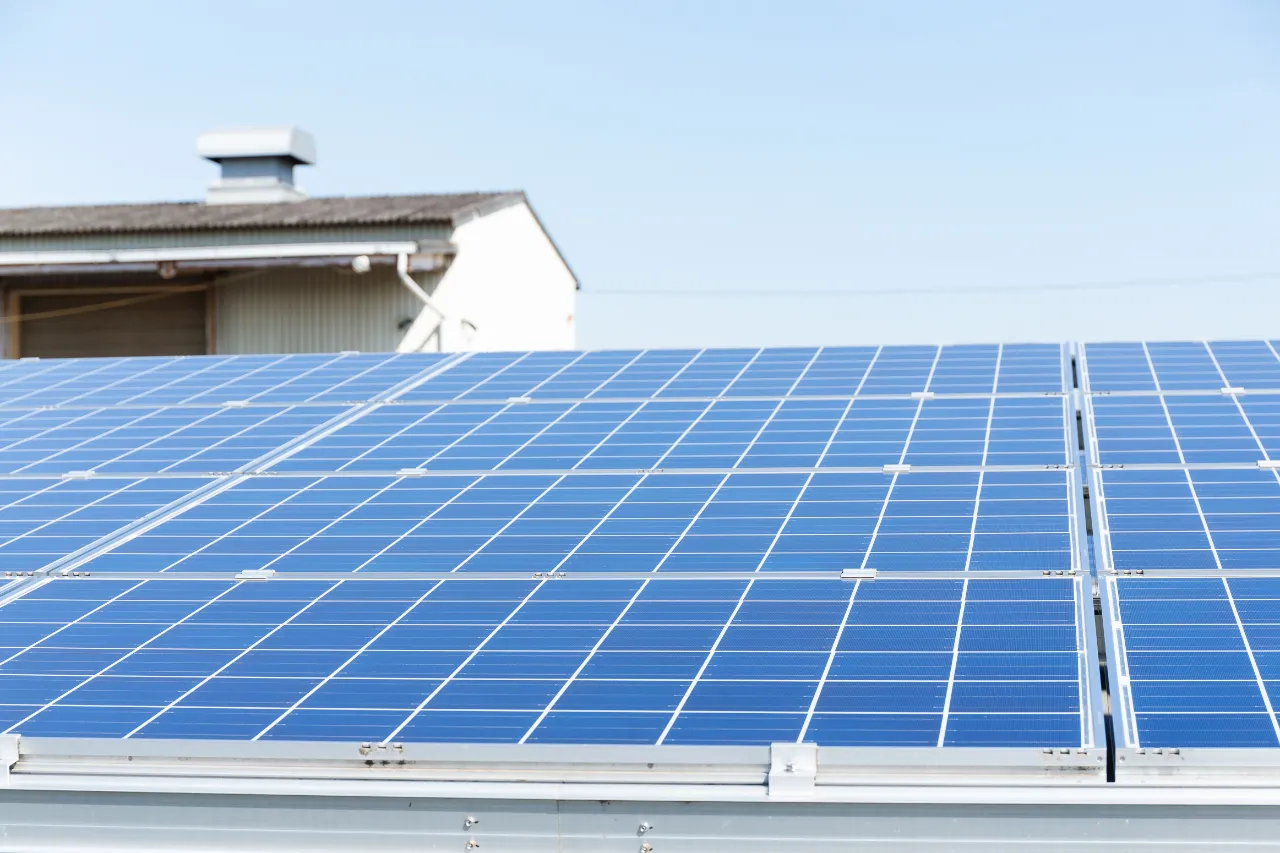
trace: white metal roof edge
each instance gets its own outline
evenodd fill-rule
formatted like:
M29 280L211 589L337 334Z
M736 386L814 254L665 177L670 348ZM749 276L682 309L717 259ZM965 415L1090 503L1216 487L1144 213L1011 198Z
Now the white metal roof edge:
M0 753L9 769L0 787L29 790L290 794L349 796L486 797L513 799L634 799L690 801L802 800L815 802L1008 801L1012 789L1035 802L1058 796L1032 791L1101 786L1105 783L1106 749L830 747L787 743L764 747L441 744L361 744L353 743L13 738L0 742Z
M270 243L236 246L179 247L136 249L0 252L0 275L44 271L57 268L104 267L165 263L208 264L235 262L297 260L321 258L349 258L363 255L375 258L392 258L402 255L453 255L457 250L450 242L441 240L414 241L307 243Z

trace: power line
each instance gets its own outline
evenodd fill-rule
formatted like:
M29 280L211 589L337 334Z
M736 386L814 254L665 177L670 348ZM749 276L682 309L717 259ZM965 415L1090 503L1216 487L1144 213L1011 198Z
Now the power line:
M1004 293L1030 293L1093 290L1113 290L1133 288L1212 284L1232 284L1280 280L1280 273L1259 273L1255 274L1228 274L1208 276L1057 283L1034 285L984 285L951 287L843 289L809 288L743 289L739 290L698 288L680 289L648 289L630 288L597 290L583 289L583 294L609 296L709 296L732 297L779 297L808 296L837 297L945 295Z

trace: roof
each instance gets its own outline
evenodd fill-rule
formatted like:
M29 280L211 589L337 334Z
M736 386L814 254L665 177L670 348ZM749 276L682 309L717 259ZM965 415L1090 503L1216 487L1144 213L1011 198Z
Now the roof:
M0 237L55 235L224 230L357 225L399 225L452 223L481 212L527 201L522 191L386 196L309 198L301 201L269 204L209 205L202 202L152 203L0 209Z

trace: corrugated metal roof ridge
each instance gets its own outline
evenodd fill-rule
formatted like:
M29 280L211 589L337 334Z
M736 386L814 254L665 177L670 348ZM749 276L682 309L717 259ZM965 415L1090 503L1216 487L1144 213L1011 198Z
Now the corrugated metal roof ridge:
M207 205L201 202L174 202L0 209L0 236L246 229L346 225L404 224L447 222L479 212L525 201L524 192L518 191L312 198L296 202L242 205Z

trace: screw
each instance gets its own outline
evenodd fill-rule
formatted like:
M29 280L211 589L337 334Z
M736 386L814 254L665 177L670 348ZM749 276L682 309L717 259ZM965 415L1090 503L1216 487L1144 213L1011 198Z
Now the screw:
M638 830L638 834L642 835L646 833L652 829L652 825L647 822L642 822L639 826Z
M652 845L648 843L643 843L640 848L641 853L650 853L654 849Z
M795 772L795 767L794 763L787 763L785 766L785 772L792 773L790 772Z
M473 816L468 816L464 822L464 828L468 829L479 823L479 820Z
M466 849L478 849L480 846L479 842L473 839L469 839L466 845Z

